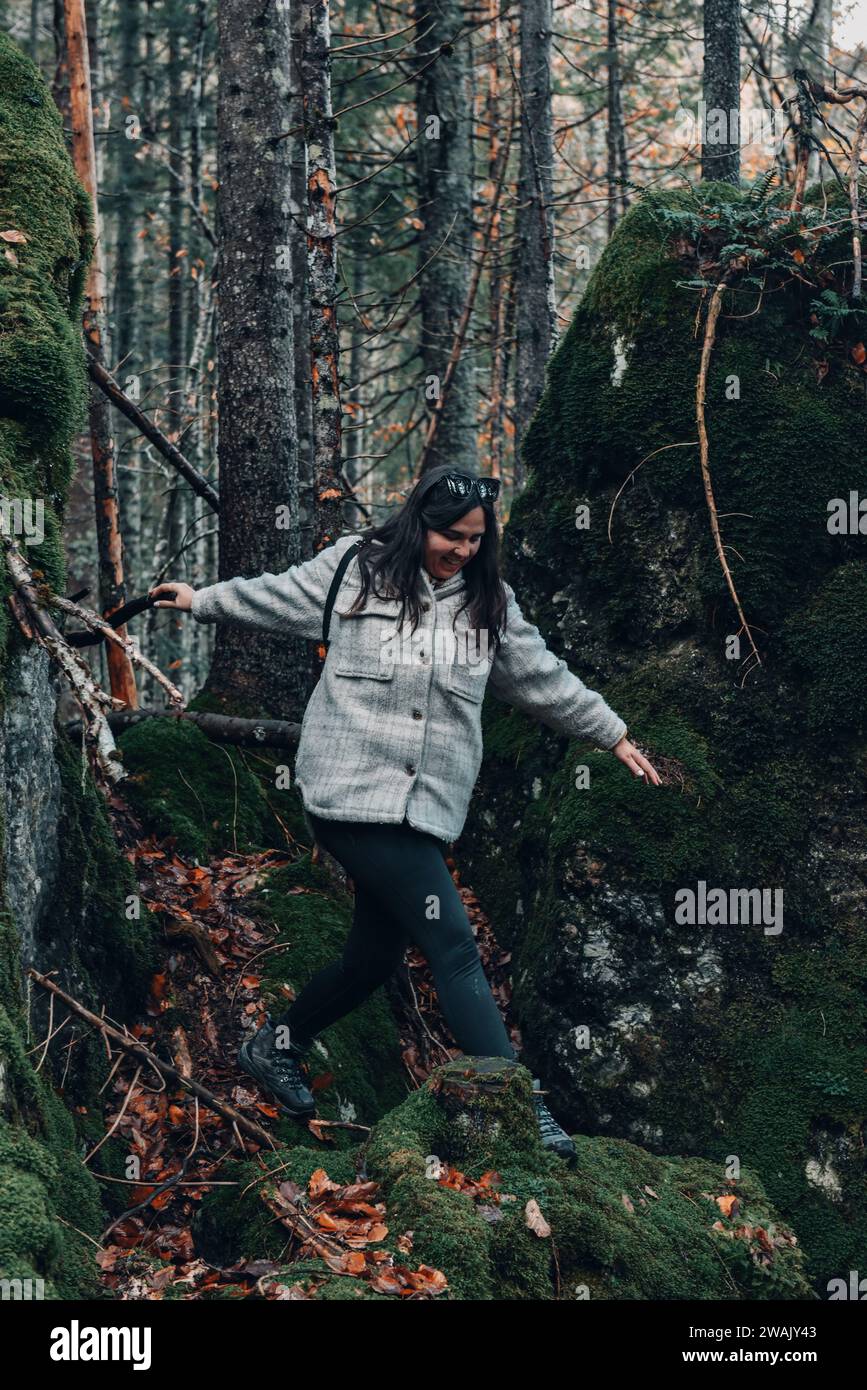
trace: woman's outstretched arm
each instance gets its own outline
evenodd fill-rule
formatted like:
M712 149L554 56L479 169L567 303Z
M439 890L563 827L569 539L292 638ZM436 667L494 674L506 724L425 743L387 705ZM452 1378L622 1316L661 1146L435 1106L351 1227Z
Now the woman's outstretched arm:
M175 592L175 599L158 599L155 606L173 608L191 612L194 619L201 623L222 622L260 630L284 632L293 636L317 640L321 635L323 611L331 581L343 552L358 539L347 535L303 563L291 566L279 574L266 573L252 578L234 578L195 590L186 584L166 582L152 588L151 594Z
M589 741L616 754L636 776L646 776L649 782L659 785L660 779L652 766L626 737L627 725L598 692L591 690L549 649L537 627L524 618L511 585L504 584L508 602L504 640L492 663L489 684L494 694L560 733Z

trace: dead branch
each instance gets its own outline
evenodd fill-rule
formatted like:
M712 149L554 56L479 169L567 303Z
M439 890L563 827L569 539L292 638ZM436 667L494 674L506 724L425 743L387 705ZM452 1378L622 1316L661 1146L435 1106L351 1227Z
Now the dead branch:
M42 645L64 674L83 715L83 735L85 744L92 752L99 768L110 783L116 784L126 776L105 712L115 707L115 701L99 687L87 663L67 644L40 600L37 584L29 564L8 535L1 534L7 564L18 598L29 620L24 631Z
M188 483L193 491L199 496L218 514L220 509L219 496L208 480L200 474L173 443L164 435L147 415L129 398L106 368L88 352L88 369L91 377L111 401L135 426Z
M208 737L230 744L245 747L271 747L288 749L296 746L300 736L300 725L287 721L269 719L257 720L194 710L163 710L147 708L114 711L108 715L109 727L116 732L123 731L146 719L157 718L171 718L197 724ZM66 734L74 738L80 737L81 725L79 720L69 720L64 726Z
M198 1098L208 1108L231 1122L261 1144L274 1148L273 1138L257 1123L249 1119L229 1104L221 1100L200 1083L184 1075L178 1068L160 1059L139 1041L125 1034L89 1010L44 975L30 967L27 972L41 987L60 998L72 1011L98 1029L103 1035L132 1056L145 1061L164 1077L172 1080Z
M746 633L757 664L762 664L751 630L746 618L730 571L721 537L709 466L709 450L705 414L707 376L723 294L728 286L727 276L723 275L714 290L708 310L699 372L696 387L696 412L699 438L701 470L713 537L721 567L736 610L741 620L742 628Z
M867 105L866 103L857 124L852 146L849 171L849 194L853 244L853 284L851 294L853 299L860 299L862 283L862 263L859 194L858 189L861 149L867 127Z
M130 638L121 637L118 631L91 609L67 599L48 590L45 595L46 601L49 605L63 612L78 617L90 629L100 633L109 641L122 647L132 663L145 669L157 683L163 687L173 703L183 705L184 697L180 691L136 646Z

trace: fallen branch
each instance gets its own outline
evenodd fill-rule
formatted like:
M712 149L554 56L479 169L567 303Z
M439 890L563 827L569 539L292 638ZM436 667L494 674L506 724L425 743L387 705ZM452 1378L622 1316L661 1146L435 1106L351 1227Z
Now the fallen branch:
M88 352L88 369L91 377L111 401L136 427L189 484L192 490L199 496L218 514L220 509L219 496L207 479L197 471L181 452L125 393L106 368Z
M98 1029L106 1039L111 1039L122 1049L134 1057L145 1061L165 1077L172 1080L195 1096L208 1108L231 1122L261 1144L274 1148L273 1138L257 1123L246 1117L227 1102L222 1101L206 1088L191 1078L185 1077L179 1069L159 1058L139 1041L125 1034L86 1008L52 981L31 967L26 973L39 985L62 1000L72 1011Z
M130 638L121 637L114 627L92 610L52 592L48 591L45 596L46 602L51 606L65 613L79 617L89 629L99 633L108 641L121 647L131 662L147 671L154 681L165 689L171 702L182 705L184 698L179 689L138 649Z
M62 671L82 712L84 742L92 751L98 766L110 783L116 784L126 776L105 712L115 708L115 701L100 688L86 662L67 644L40 600L40 596L32 570L10 536L0 532L5 551L8 570L15 586L18 603L25 610L27 622L21 624L26 634L40 643ZM12 610L21 621L20 608L11 602Z
M707 376L723 294L729 285L725 274L715 287L708 310L699 372L696 387L696 412L699 438L701 470L713 537L719 560L726 582L744 631L747 635L756 663L761 665L761 659L740 601L726 557L721 537L709 466L709 449L705 415Z
M300 735L300 724L272 719L257 720L201 711L139 708L135 710L126 709L114 711L107 716L112 731L119 732L147 719L158 718L173 718L197 724L207 736L226 743L246 747L263 747L292 748L297 745ZM72 738L79 736L81 727L79 720L69 720L64 726L65 732Z

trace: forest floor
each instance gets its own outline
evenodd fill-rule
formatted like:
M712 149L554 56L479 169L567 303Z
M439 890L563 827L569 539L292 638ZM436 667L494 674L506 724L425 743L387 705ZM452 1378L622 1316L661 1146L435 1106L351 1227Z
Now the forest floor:
M306 1238L290 1220L279 1263L250 1250L244 1260L226 1268L207 1262L197 1249L195 1217L204 1198L226 1181L220 1173L228 1158L254 1158L265 1172L274 1167L267 1148L184 1089L127 1053L118 1052L104 1091L105 1140L127 1156L125 1179L101 1172L98 1143L85 1159L92 1173L125 1197L110 1204L117 1215L104 1232L97 1258L106 1295L113 1299L228 1297L307 1300L316 1292L286 1282L287 1265L309 1258L316 1247L315 1232L328 1233L328 1266L343 1277L363 1277L384 1292L425 1299L447 1287L444 1274L425 1266L413 1270L411 1232L401 1245L407 1265L370 1269L385 1253L367 1249L383 1239L389 1216L376 1184L365 1178L362 1145L370 1130L349 1121L294 1121L301 1144L322 1146L322 1163L303 1194L288 1182L286 1196L296 1207L300 1198L312 1235ZM300 849L252 854L224 853L204 865L180 857L172 837L159 841L147 834L121 796L112 795L111 814L116 835L136 875L142 901L162 925L161 955L144 1014L129 1031L155 1054L271 1133L281 1113L274 1100L236 1065L237 1048L248 1030L265 1021L257 964L275 949L276 930L248 901L273 870L297 857ZM409 949L405 968L387 988L398 1027L408 1092L420 1088L434 1067L460 1054L439 1015L431 974L422 955ZM449 860L452 873L473 926L485 969L508 1027L510 999L509 954L499 950L487 918ZM356 1179L352 1184L334 1183L328 1173L335 1127L357 1132ZM497 1174L472 1180L450 1167L438 1181L461 1190L477 1189ZM307 1080L314 1094L328 1089L334 1079L311 1054Z

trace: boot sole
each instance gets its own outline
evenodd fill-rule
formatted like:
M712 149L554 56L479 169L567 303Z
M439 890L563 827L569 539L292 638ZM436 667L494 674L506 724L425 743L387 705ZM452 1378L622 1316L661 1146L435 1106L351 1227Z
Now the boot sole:
M315 1100L311 1106L300 1109L295 1108L286 1103L271 1087L267 1079L261 1075L254 1062L245 1055L243 1044L237 1057L238 1065L256 1080L278 1103L283 1111L292 1117L302 1119L308 1118L316 1113L316 1105Z

